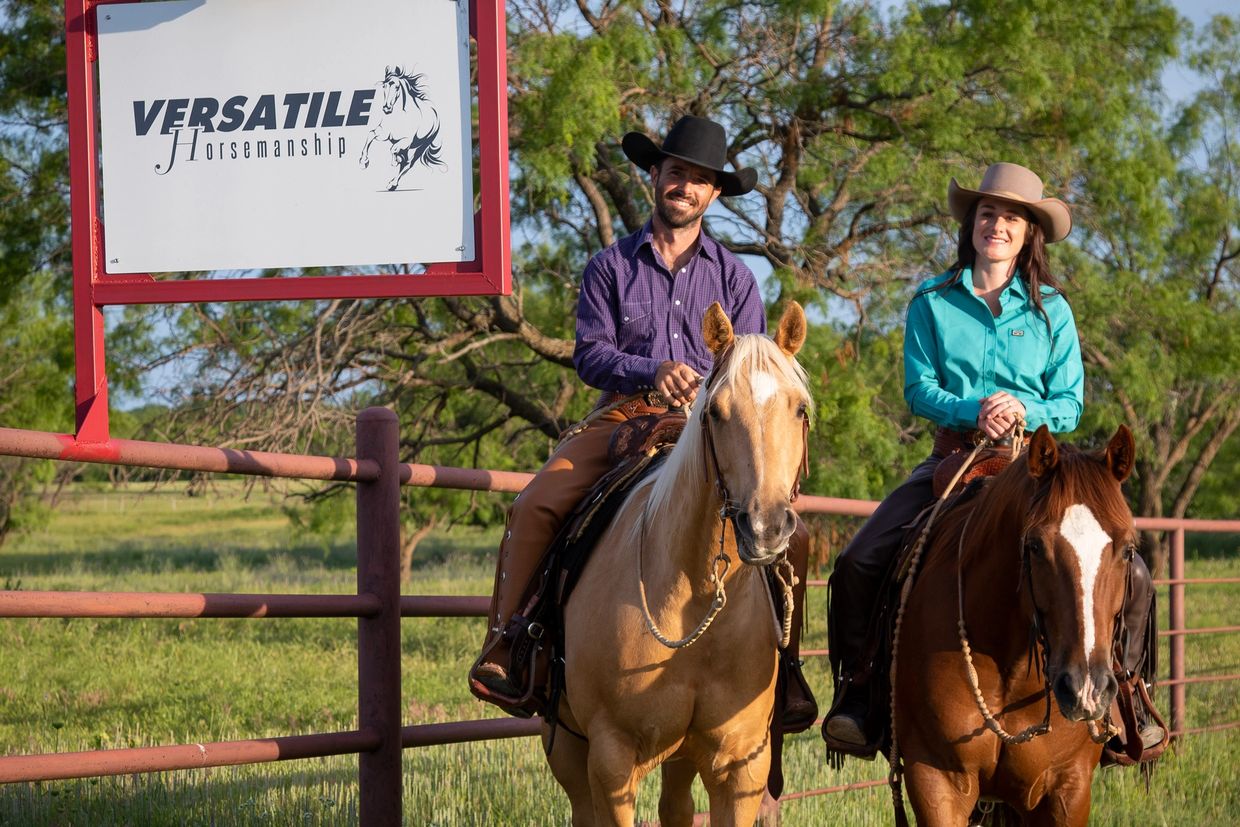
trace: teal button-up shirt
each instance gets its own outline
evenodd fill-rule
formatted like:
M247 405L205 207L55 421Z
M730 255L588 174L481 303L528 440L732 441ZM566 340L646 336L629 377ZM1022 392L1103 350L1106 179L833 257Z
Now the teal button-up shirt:
M1065 297L1044 285L1042 303L1051 324L1048 336L1046 322L1030 301L1027 284L1017 275L1000 294L1001 313L994 317L984 300L973 293L971 271L966 267L958 283L941 291L927 292L950 278L950 271L923 282L909 306L904 345L905 398L913 413L952 429L975 429L982 399L1002 389L1020 400L1026 408L1026 428L1032 430L1045 423L1053 433L1075 430L1082 412L1084 377L1079 340L1071 309Z

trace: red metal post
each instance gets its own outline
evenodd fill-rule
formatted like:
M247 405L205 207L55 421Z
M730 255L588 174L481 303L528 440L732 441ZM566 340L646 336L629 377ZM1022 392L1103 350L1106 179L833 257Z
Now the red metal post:
M357 483L358 594L377 596L381 609L376 616L359 619L358 652L359 729L379 734L379 748L360 754L359 816L361 825L380 827L401 827L402 816L400 686L399 481L398 452L398 419L393 411L372 406L359 414L356 426L357 458L377 462L380 474L375 481Z
M1170 724L1173 735L1183 733L1185 728L1186 685L1181 682L1175 682L1170 686ZM1186 630L1185 593L1185 583L1179 582L1170 585L1169 614L1169 625L1171 630ZM1170 576L1173 581L1183 581L1185 574L1185 529L1181 526L1172 531L1171 539ZM1183 681L1185 675L1185 636L1175 635L1170 638L1170 677L1172 681Z
M71 211L71 240L73 275L73 304L75 347L75 377L76 431L78 440L84 442L105 442L108 438L108 411L104 340L104 321L101 309L94 301L94 287L100 272L102 233L98 212L95 97L93 79L94 45L95 39L92 12L96 0L66 0L65 5Z

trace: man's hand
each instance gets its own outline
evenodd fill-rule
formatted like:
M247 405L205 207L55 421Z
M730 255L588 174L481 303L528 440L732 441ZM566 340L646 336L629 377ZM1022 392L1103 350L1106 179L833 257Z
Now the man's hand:
M993 440L999 439L1010 433L1017 422L1024 421L1026 412L1024 404L1007 392L999 391L982 399L976 427Z
M689 406L697 395L697 390L703 378L695 370L684 363L669 360L663 362L657 370L654 383L655 389L661 393L674 405Z

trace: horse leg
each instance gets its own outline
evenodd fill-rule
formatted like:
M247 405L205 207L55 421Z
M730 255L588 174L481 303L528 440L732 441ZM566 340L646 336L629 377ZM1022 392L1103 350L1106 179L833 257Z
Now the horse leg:
M377 132L373 129L369 131L366 142L364 144L359 161L363 168L367 168L369 164L369 159L368 155L369 149L372 144L377 138Z
M590 790L593 804L595 824L600 826L631 827L634 823L637 785L641 776L638 771L636 745L627 737L614 731L601 731L592 727L589 733L590 745L587 764Z
M921 762L906 766L904 777L906 796L912 807L918 827L957 827L966 823L977 801L979 792L975 779L970 776L957 773L948 773L934 769Z
M662 783L658 809L661 827L679 827L683 825L687 827L693 824L694 806L691 790L692 782L697 773L692 761L686 758L673 758L663 763L661 768L662 776Z
M1091 784L1092 774L1087 767L1083 772L1075 776L1068 775L1060 778L1051 791L1033 809L1024 823L1033 827L1084 827L1088 824L1091 802Z
M561 728L555 735L553 749L546 756L554 777L567 794L571 806L573 827L591 827L595 822L587 767L589 752L589 742ZM550 736L550 729L544 726L542 736L545 750Z
M413 161L406 156L399 164L397 171L389 183L388 188L389 191L395 191L397 188L401 179L413 166Z
M710 823L712 827L749 827L754 824L761 808L770 766L770 747L764 735L763 740L751 750L722 750L711 770L702 772L702 779L710 800Z

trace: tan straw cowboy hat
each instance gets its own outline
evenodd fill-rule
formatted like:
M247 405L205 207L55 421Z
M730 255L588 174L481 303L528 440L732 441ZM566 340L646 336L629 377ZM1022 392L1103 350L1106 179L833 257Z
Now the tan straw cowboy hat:
M982 197L991 197L1018 204L1031 212L1045 233L1047 244L1067 238L1072 226L1071 216L1067 204L1058 198L1043 198L1043 182L1035 173L1025 167L1010 163L995 163L988 167L977 191L961 187L953 177L948 186L948 202L951 213L959 221L963 222L973 204Z

